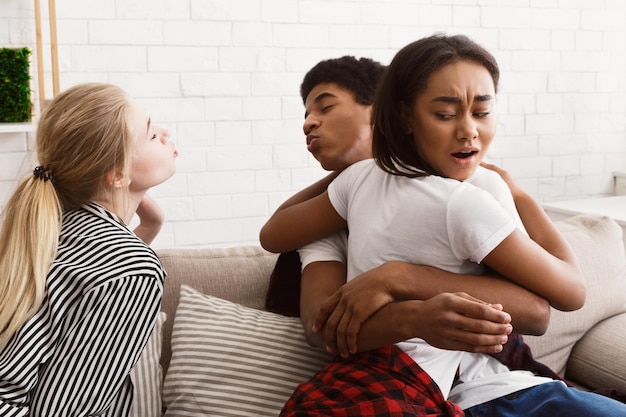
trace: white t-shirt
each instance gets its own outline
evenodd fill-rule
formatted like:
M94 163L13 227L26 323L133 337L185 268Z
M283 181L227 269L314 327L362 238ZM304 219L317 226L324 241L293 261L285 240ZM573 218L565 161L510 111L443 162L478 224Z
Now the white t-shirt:
M329 198L335 209L348 223L348 280L387 261L396 260L417 264L431 265L454 273L481 273L484 269L479 263L517 227L516 222L491 194L470 184L433 175L419 178L409 178L385 173L369 158L352 165L342 172L328 187Z
M303 270L308 264L319 261L335 261L346 264L346 260L348 241L348 235L345 230L331 236L311 243L304 246L298 250L300 257ZM488 192L513 216L519 227L525 234L525 230L515 206L513 198L507 185L497 173L479 166L473 175L466 182L474 185Z
M335 261L340 262L345 265L347 262L346 256L347 254L348 236L347 232L344 230L331 236L311 243L301 247L298 251L300 257L302 270L311 263L322 261Z
M451 272L479 274L484 270L478 263L521 223L508 187L497 173L480 167L470 179L464 182L433 176L412 179L386 174L370 159L350 166L329 187L329 195L334 208L349 222L348 267L348 280L389 260L399 260L415 264L431 265ZM468 356L462 352L437 349L417 337L397 344L406 352L436 381L445 396L449 393L459 364L468 380L486 375L510 371L489 355ZM310 244L300 250L303 269L309 262L328 260L342 261L346 250L347 234L341 233L330 238ZM484 390L492 397L475 403L480 403L522 389L516 385L504 393L495 392L482 386L480 392ZM464 397L459 386L453 390ZM467 402L465 397L457 401Z

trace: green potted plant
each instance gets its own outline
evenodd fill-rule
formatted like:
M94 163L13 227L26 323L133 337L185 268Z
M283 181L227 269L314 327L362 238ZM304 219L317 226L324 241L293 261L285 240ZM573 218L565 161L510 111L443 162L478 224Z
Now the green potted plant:
M29 58L32 52L27 48L0 48L0 123L16 123L31 122L32 110L29 67L30 65Z

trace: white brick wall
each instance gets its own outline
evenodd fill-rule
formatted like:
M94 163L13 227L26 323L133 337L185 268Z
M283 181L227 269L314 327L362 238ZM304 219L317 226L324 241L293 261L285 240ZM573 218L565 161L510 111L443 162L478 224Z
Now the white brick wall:
M61 88L85 81L105 81L118 84L139 100L156 122L169 128L181 152L176 176L151 192L167 214L167 223L154 245L158 247L181 245L226 246L257 243L258 230L270 214L286 197L325 174L305 150L301 125L304 111L297 91L304 72L321 59L348 54L372 57L386 63L404 44L437 31L465 33L487 46L497 56L502 68L498 135L489 158L512 172L521 184L541 201L606 195L613 192L612 171L626 169L626 50L624 46L626 2L619 0L332 0L57 0L57 17ZM0 207L6 201L18 178L32 170L33 133L0 133ZM0 1L0 46L35 46L34 3L22 0ZM47 97L51 95L46 1L42 2Z

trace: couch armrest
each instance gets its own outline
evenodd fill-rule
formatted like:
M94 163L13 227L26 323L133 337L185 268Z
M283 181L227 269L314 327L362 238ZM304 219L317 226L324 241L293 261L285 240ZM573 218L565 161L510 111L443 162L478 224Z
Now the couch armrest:
M626 393L626 357L624 353L626 349L626 313L621 313L602 321L589 330L575 345L569 358L567 366L566 378L576 383L593 390L605 388L611 388Z

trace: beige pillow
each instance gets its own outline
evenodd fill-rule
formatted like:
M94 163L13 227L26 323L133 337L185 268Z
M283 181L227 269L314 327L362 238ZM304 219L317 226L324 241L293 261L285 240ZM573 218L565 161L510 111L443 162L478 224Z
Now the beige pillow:
M182 285L172 333L172 359L165 379L163 397L166 410L165 416L233 416L242 417L277 416L298 383L306 381L325 365L331 357L325 351L309 346L305 339L300 319L249 308L212 296L203 294L186 285Z
M626 312L600 322L595 326L575 345L568 363L567 377L578 381L582 381L592 389L610 388L626 393L626 357L622 347L626 346Z
M621 227L612 219L598 215L580 215L555 223L577 255L587 286L587 296L585 304L581 309L573 312L563 312L552 309L549 330L542 336L524 336L524 340L529 344L535 358L563 376L565 374L567 362L575 343L588 331L599 322L616 314L626 311L626 264Z
M134 387L134 393L133 402L129 416L132 417L160 417L162 414L162 392L163 376L160 361L162 346L163 330L163 324L167 319L166 313L160 312L157 318L155 327L137 363L131 372L130 377Z

